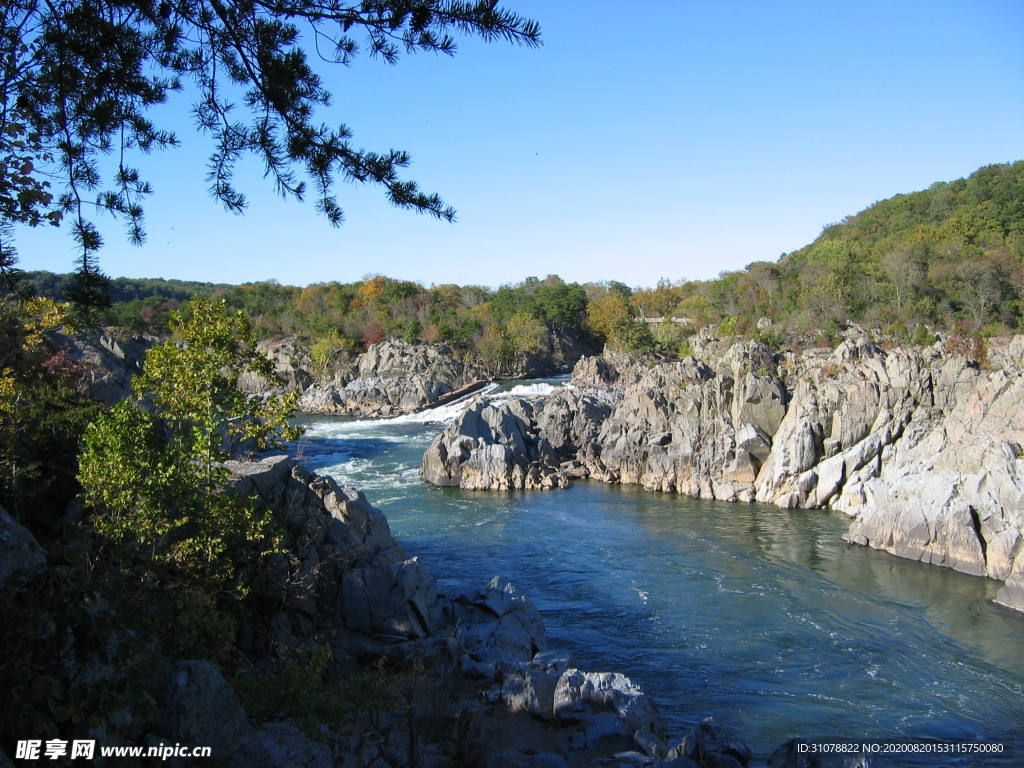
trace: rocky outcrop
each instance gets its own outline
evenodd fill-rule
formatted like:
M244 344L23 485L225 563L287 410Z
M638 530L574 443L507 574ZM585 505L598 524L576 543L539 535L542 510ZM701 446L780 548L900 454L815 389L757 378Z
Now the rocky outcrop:
M20 584L40 575L46 568L46 554L31 533L0 506L0 590L16 588Z
M371 417L384 417L413 412L438 402L447 395L471 383L474 376L447 346L438 344L414 344L396 340L389 340L373 346L359 358L347 380L341 381L336 374L330 382L318 381L306 389L300 399L299 409L307 413L327 413Z
M285 389L298 389L301 393L299 411L312 414L332 414L365 417L388 417L417 411L440 403L454 394L469 391L491 376L486 371L464 362L456 352L444 344L413 343L392 339L373 345L353 362L340 360L316 371L303 344L292 337L261 343L261 348L274 360L276 373L285 383ZM584 355L594 352L592 347L570 332L550 332L538 353L518 362L514 375L519 377L549 375L568 369ZM281 390L279 386L254 379L244 382L248 392L259 393Z
M182 744L210 746L218 764L234 768L269 768L273 765L251 726L235 692L223 676L217 666L207 661L185 660L176 663L171 671L170 680L164 693L157 731L167 737L151 735L144 741L147 747L165 746L173 750L175 744Z
M510 484L529 470L624 483L706 499L765 502L785 507L840 509L853 519L847 539L907 557L1007 582L996 600L1024 611L1024 424L1018 414L1024 400L1023 337L993 346L1002 369L982 371L975 361L937 346L926 349L883 349L862 335L853 335L834 349L779 356L756 342L735 345L708 363L694 358L643 365L613 355L579 362L569 388L519 412L512 403L499 413L478 406L440 435L423 458L422 475L428 482L465 488L532 487Z
M355 489L339 487L331 478L316 476L283 455L258 462L228 462L226 466L234 474L233 489L244 495L254 497L277 514L287 534L281 553L271 554L256 589L265 603L278 609L261 628L254 628L254 647L293 647L324 629L352 632L380 640L404 641L427 637L442 627L445 618L436 583L416 559L408 557L392 537L386 518Z
M1024 428L1019 412L1024 399L1024 378L1019 367L986 373L947 364L933 371L932 389L947 402L938 408L925 402L921 408L905 417L906 425L899 438L889 444L876 471L852 476L833 505L855 516L847 540L887 550L896 554L1003 581L1016 572L1024 542ZM1015 602L1011 583L1000 600L1024 611L1024 603Z
M262 340L257 345L257 350L268 358L273 365L275 379L270 381L250 372L243 373L239 380L238 385L242 390L251 394L279 394L296 390L301 392L313 385L315 378L312 372L313 368L308 349L294 336Z
M460 419L436 437L421 464L421 477L433 485L458 487L469 490L488 489L505 490L567 487L571 482L566 474L542 460L532 404L522 399L495 405L479 400L470 406Z
M133 335L116 328L110 328L99 336L83 335L72 336L54 332L47 335L47 344L56 350L67 349L80 370L78 387L81 392L108 404L113 404L128 397L131 393L131 378L141 372L146 352L159 341L155 337L144 335Z

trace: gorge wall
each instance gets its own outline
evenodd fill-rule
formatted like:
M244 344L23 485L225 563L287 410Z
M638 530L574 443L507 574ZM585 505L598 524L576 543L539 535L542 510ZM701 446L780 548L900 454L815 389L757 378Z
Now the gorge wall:
M646 364L613 355L579 361L569 386L542 402L495 405L480 401L436 438L422 461L421 476L430 483L469 489L559 488L578 478L639 485L647 489L727 501L757 501L785 507L840 509L852 518L847 540L910 558L1005 582L996 601L1024 611L1024 422L1019 415L1024 399L1024 336L991 345L987 368L938 344L927 349L897 348L886 351L862 335L846 339L834 350L814 349L798 354L777 354L757 342L739 343L721 352L707 344L701 358Z

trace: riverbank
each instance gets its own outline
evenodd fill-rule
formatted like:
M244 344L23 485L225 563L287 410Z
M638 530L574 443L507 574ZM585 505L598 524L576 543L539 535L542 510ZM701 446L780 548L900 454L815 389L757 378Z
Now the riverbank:
M421 475L428 482L467 489L557 488L583 477L706 499L768 503L787 508L829 508L843 511L853 520L847 538L902 556L1005 582L996 600L1012 608L1024 611L1024 430L1017 416L1024 399L1023 336L990 351L989 369L950 346L884 349L864 336L852 336L835 348L782 354L754 341L704 350L703 356L651 364L617 356L583 359L575 369L570 387L539 404L475 405L433 442L422 460Z

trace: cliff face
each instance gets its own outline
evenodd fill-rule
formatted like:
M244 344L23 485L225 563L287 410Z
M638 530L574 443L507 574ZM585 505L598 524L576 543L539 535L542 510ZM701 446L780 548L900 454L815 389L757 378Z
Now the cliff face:
M570 387L528 412L494 412L486 421L509 427L484 434L469 423L482 412L473 409L437 438L425 456L421 474L428 482L474 487L559 487L571 476L642 485L648 489L728 501L756 501L791 507L839 509L853 518L847 540L912 558L1007 582L998 601L1024 611L1024 421L1018 415L1024 400L1024 374L1020 365L1022 337L993 350L999 370L981 371L975 363L936 346L925 350L884 350L863 337L844 341L837 349L779 356L755 342L737 345L708 363L691 358L648 366L620 359L585 359L578 364ZM512 466L522 467L515 476L533 479L519 486L500 482Z

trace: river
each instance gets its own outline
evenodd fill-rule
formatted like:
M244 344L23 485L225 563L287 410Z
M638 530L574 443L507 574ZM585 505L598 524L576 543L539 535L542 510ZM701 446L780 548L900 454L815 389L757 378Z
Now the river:
M428 419L452 416L451 407L441 415L367 421L310 417L299 449L308 466L358 488L387 515L393 532L443 582L485 583L493 575L506 576L529 595L543 614L551 647L570 649L583 670L623 672L655 698L675 740L709 714L737 729L761 758L794 735L813 741L885 739L991 741L1018 755L891 758L882 766L1024 766L1024 616L991 603L998 584L842 542L847 520L839 513L703 501L586 481L564 491L470 492L427 486L418 478L419 459L441 426ZM544 383L517 392L545 391Z

